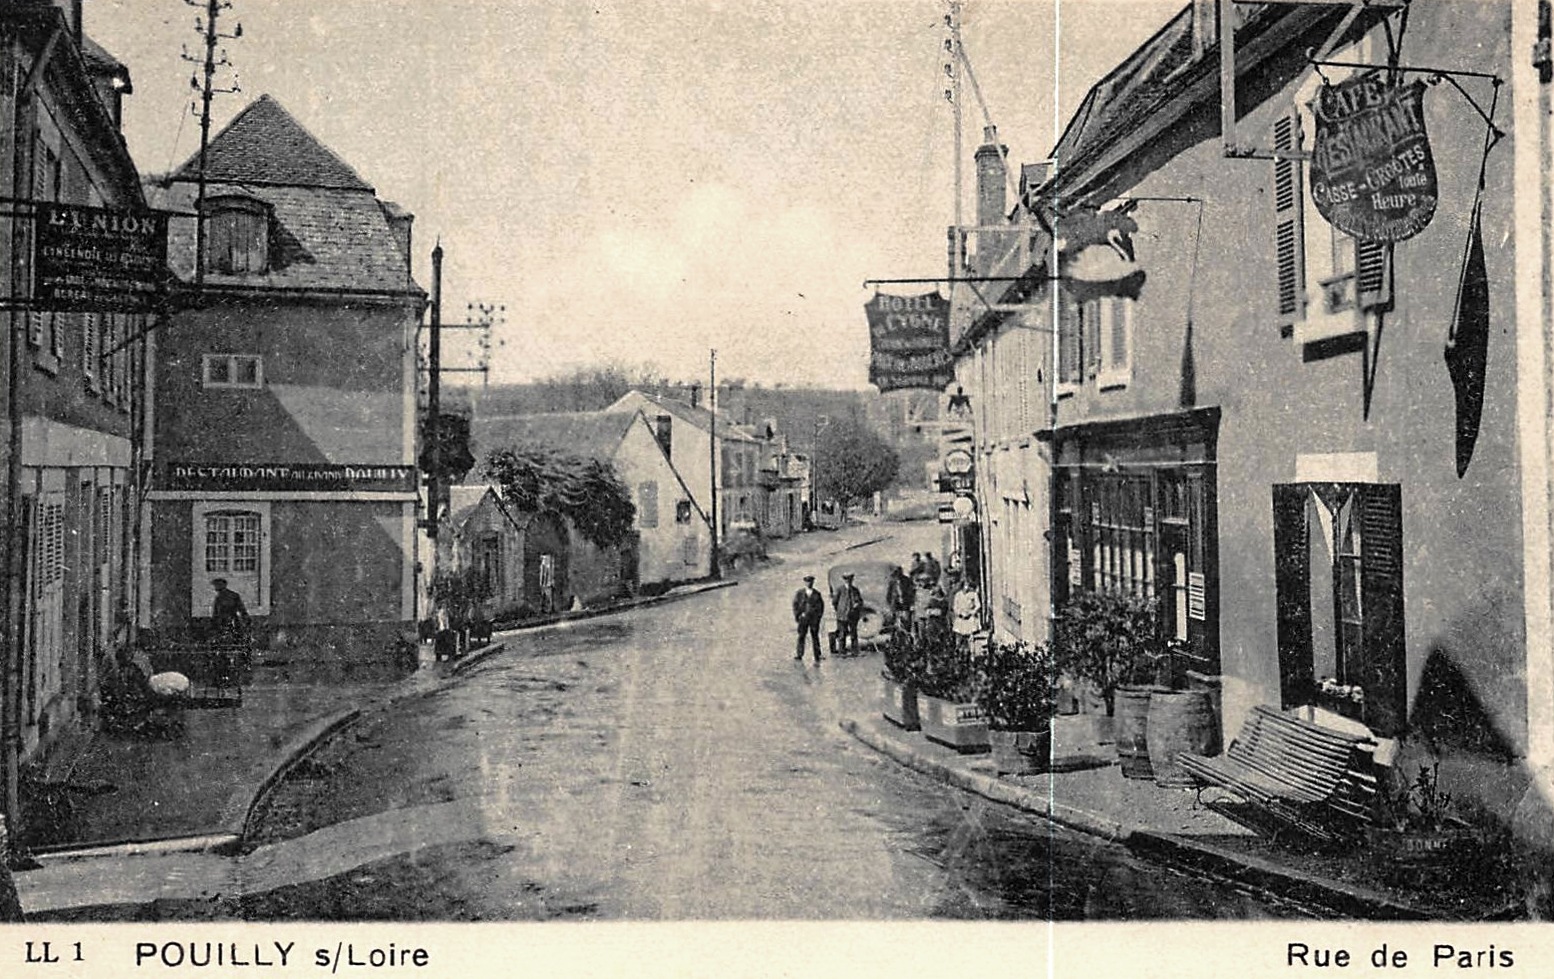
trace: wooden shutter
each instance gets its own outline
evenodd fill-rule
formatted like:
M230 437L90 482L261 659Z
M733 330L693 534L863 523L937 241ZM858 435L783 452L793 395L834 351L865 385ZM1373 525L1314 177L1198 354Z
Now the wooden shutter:
M1069 297L1062 297L1059 301L1059 381L1066 383L1077 383L1082 381L1080 339L1080 319L1077 303Z
M1364 644L1363 661L1359 664L1358 679L1365 692L1365 723L1379 735L1389 737L1402 733L1407 721L1406 658L1402 557L1401 494L1398 484L1360 486L1358 515L1361 525L1361 592Z
M1389 243L1356 241L1355 248L1356 289L1359 309L1370 311L1392 309L1392 249Z
M98 345L99 323L97 314L88 312L80 315L81 330L82 370L89 387L95 391L99 388L97 376L99 344Z
M1102 303L1098 300L1089 300L1080 305L1080 317L1082 326L1081 343L1084 366L1084 377L1089 378L1097 374L1101 366Z
M1292 330L1295 322L1305 318L1305 260L1303 235L1304 195L1300 160L1279 159L1274 161L1273 168L1275 248L1277 277L1276 310L1281 330ZM1275 151L1297 152L1301 144L1300 121L1297 113L1293 112L1273 122L1273 147Z
M1273 544L1275 569L1278 659L1282 708L1308 702L1313 684L1312 625L1310 609L1310 562L1307 505L1309 490L1302 484L1273 485Z

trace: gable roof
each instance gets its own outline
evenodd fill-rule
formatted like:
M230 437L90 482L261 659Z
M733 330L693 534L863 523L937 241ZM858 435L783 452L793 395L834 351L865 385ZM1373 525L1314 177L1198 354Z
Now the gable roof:
M611 461L630 429L640 416L638 411L612 411L474 417L471 422L471 439L477 458L491 451L526 444L535 444L602 461Z
M206 182L242 183L355 190L370 192L374 189L330 149L314 137L276 100L267 93L243 109L207 145ZM200 160L197 152L171 176L176 181L198 181Z
M449 500L447 520L451 526L460 527L480 504L488 493L499 495L495 487L487 483L471 485L455 485L448 487Z
M645 406L651 406L680 419L703 431L714 431L717 438L735 441L759 441L745 428L730 421L720 413L716 414L704 407L691 405L680 400L637 390L633 390L620 398L608 410L647 410Z

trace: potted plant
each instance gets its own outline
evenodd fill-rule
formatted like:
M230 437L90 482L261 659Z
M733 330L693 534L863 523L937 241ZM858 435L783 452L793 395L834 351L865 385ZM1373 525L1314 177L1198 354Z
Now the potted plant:
M924 647L918 638L904 631L896 631L886 644L883 655L884 665L881 675L881 696L882 714L889 721L906 730L918 730L920 726L917 704L917 685L923 669Z
M1097 724L1097 742L1104 743L1112 739L1112 719L1116 714L1117 692L1122 685L1146 681L1150 662L1149 654L1156 641L1156 621L1152 605L1140 597L1108 593L1079 592L1058 611L1054 629L1054 650L1060 670L1089 684L1103 702L1105 720Z
M985 679L982 671L974 667L969 644L958 643L954 636L940 632L927 632L921 640L923 646L922 671L918 680L918 715L922 730L927 738L964 752L987 751L990 746L987 720L979 701L979 686Z
M1454 813L1452 796L1439 788L1439 761L1428 767L1421 765L1411 780L1399 772L1378 782L1378 820L1368 833L1370 846L1391 882L1416 887L1430 887L1449 883L1453 877L1477 863L1484 853L1485 833Z
M1030 645L1020 642L1010 644L990 643L986 656L977 665L984 677L978 688L979 702L987 721L994 765L998 774L1034 774L1047 771L1050 765L1052 742L1052 717L1055 712L1059 683L1051 646L1045 643Z

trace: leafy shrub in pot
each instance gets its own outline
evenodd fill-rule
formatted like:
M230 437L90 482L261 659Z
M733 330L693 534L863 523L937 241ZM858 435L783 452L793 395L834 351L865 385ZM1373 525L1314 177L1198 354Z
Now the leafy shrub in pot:
M1051 645L1046 643L1033 644L993 642L989 644L986 656L977 662L976 671L982 675L976 684L978 699L992 729L1006 731L1039 731L1047 728L1055 711L1059 683L1058 672Z
M1058 669L1093 685L1103 700L1108 717L1114 713L1116 688L1125 684L1147 683L1152 680L1160 646L1154 609L1151 603L1135 596L1104 593L1081 592L1071 597L1057 614L1053 645Z

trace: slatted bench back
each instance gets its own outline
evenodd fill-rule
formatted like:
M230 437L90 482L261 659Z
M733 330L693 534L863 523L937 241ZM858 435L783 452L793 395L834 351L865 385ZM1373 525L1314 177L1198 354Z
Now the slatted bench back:
M1326 799L1337 793L1349 774L1354 751L1362 737L1331 730L1260 705L1253 709L1240 734L1227 751L1230 760L1258 774L1290 787L1292 796L1311 801Z

